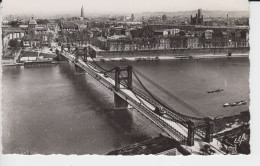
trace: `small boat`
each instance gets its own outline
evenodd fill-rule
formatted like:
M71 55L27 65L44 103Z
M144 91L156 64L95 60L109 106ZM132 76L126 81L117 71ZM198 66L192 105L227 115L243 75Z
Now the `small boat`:
M188 57L181 57L180 60L187 60L191 58Z
M232 102L231 107L235 106L244 105L248 104L247 103L247 101L239 101L237 102L233 103Z
M246 99L245 101L240 101L232 103L226 103L222 106L225 107L231 106L232 107L242 105L246 105L247 103Z
M230 105L230 103L226 103L222 106L225 107L231 106Z
M220 89L209 91L207 92L210 93L217 93L225 90L223 89L218 88Z

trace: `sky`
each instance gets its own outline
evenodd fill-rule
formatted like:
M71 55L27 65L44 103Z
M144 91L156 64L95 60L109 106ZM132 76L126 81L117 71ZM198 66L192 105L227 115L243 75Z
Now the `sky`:
M1 7L2 12L4 15L15 14L35 14L40 13L44 14L53 13L65 13L76 12L80 11L81 6L83 5L86 13L129 13L152 12L165 12L184 11L195 10L201 8L204 10L209 10L242 11L249 11L249 5L248 0L3 0Z

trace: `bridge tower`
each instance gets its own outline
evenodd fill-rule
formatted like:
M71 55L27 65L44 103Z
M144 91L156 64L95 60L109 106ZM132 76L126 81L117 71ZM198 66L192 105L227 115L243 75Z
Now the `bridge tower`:
M61 51L60 51L56 49L56 53L57 57L55 59L58 61L63 61L66 59L60 54L64 52L64 46L61 46Z
M87 49L88 55L92 58L96 58L97 54L96 50L94 49L90 46L88 46Z
M124 99L115 92L118 92L120 89L120 82L124 80L126 81L126 88L130 90L132 89L132 66L121 67L117 66L119 67L115 67L115 84L114 101L114 108L117 109L127 109L128 105L128 104L125 99ZM124 76L123 77L122 72L126 72L127 74L127 76Z
M132 66L122 67L117 66L116 68L115 66L115 90L118 91L120 90L120 83L122 80L126 80L127 84L127 89L131 89L130 90L132 89ZM122 72L123 72L125 71L127 72L127 76L120 76Z
M209 143L213 141L213 139L212 135L214 127L214 123L212 119L208 118L207 117L203 123L198 125L197 123L197 126L194 122L190 121L187 122L188 126L188 132L187 145L189 146L193 146L194 144L194 139L195 129L198 128L204 128L205 130L205 134L204 141Z
M84 47L83 50L83 61L86 62L87 62L88 50L89 50L88 47Z
M214 121L213 123L212 119L208 118L206 120L206 130L205 137L205 141L209 143L213 141L212 132L213 134L214 125Z
M77 64L78 63L80 56L85 63L87 58L86 50L84 47L83 51L80 52L80 50L77 46L73 52L75 55L75 67L76 73L85 73L85 72L82 68L77 65ZM71 51L69 46L68 49L70 51Z

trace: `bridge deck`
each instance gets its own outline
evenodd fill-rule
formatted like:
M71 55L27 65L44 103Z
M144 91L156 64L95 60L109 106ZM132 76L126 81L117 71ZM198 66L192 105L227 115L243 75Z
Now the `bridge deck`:
M80 59L78 59L78 62L75 62L75 56L68 53L62 53L62 55L68 59L73 63L80 67L99 82L118 95L126 101L134 108L150 120L169 135L171 137L179 142L183 144L185 144L187 137L188 130L186 126L183 126L183 125L170 120L165 117L157 115L154 111L155 110L155 106L150 103L146 100L140 96L127 89L124 85L120 84L120 89L119 91L115 91L114 87L115 83L114 79L113 79L109 77L105 77L104 74L97 72L93 72L98 70L98 69L90 65L88 65ZM196 152L198 153L205 143L202 141L200 136L196 134L195 135L195 139L194 146L191 147L183 145L184 148L191 152ZM216 153L219 154L225 154L220 150L220 144L215 138L212 144L211 142L211 145L214 150L215 148Z

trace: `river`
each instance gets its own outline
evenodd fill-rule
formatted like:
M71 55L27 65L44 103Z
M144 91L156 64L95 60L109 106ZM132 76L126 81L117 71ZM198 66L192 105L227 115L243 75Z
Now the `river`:
M113 110L113 94L99 83L90 77L89 75L77 74L73 68L69 63L54 66L29 68L4 66L2 79L3 91L2 109L3 117L3 153L11 154L16 153L21 154L29 151L32 154L104 154L115 149L120 148L133 143L137 143L157 136L163 132L134 109L124 110ZM233 102L241 100L249 100L249 62L248 58L215 58L213 59L187 60L135 61L137 62L124 62L124 64L132 65L154 81L169 91L205 114L213 117L222 116L229 116L237 114L241 111L248 110L249 105L223 108L223 104L227 102ZM206 91L223 87L223 92L212 94L208 94ZM184 114L193 115L192 112L177 110ZM122 65L122 62L108 62L113 65ZM163 98L157 90L151 91ZM171 103L171 99L165 98L166 102ZM148 87L153 89L151 85L147 84Z

